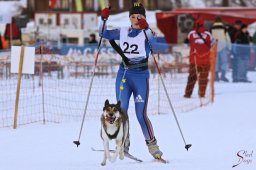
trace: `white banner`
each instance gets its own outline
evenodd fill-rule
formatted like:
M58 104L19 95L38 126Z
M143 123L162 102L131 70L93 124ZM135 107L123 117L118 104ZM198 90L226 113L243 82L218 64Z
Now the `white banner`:
M11 20L12 16L10 15L0 15L0 24L4 24L11 23Z

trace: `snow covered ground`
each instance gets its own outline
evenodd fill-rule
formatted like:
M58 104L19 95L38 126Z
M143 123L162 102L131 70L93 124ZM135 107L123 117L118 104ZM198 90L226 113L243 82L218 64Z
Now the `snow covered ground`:
M256 96L256 72L249 72L249 78L254 83L216 83L216 99L214 103L190 112L183 113L177 115L187 143L191 143L192 147L187 151L181 137L171 111L167 114L163 115L150 115L150 116L160 148L164 153L164 157L171 162L168 164L156 163L149 154L141 131L135 115L130 115L131 153L143 160L142 164L126 158L122 161L118 160L114 163L107 162L105 168L100 165L104 153L91 151L91 147L100 149L103 148L100 136L100 122L98 118L86 120L81 139L81 144L78 148L73 144L73 140L77 140L81 122L67 122L59 124L48 123L44 125L38 123L19 127L15 130L7 128L0 129L0 170L95 170L99 169L110 170L139 170L143 169L162 170L227 170L231 169L244 170L256 170L256 108L255 104ZM233 168L232 165L240 164Z

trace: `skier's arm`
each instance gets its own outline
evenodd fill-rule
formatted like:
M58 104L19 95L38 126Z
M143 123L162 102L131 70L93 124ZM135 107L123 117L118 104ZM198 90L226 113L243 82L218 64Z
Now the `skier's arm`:
M146 37L147 35L148 41L146 38L145 42L146 56L149 57L149 55L151 51L151 50L150 48L152 47L153 52L158 51L157 46L157 42L155 37L155 33L149 28L147 29L145 29ZM151 45L151 47L149 46ZM149 44L150 42L150 45Z
M145 28L145 32L148 38L148 39L152 46L156 43L157 43L155 35L155 31L154 33L150 28L146 29Z
M102 18L99 29L99 36L107 39L114 40L119 40L120 38L120 30L117 29L113 30L107 30L107 20L110 14L110 8L104 8L101 13L101 18ZM104 25L104 30L103 28ZM105 26L104 24L105 22ZM103 33L102 31L103 29Z
M111 40L119 40L120 38L120 30L118 29L111 30L107 30L107 25L105 22L105 25L103 33L103 38ZM101 34L103 26L104 21L101 21L99 29L99 34L101 37Z
M156 41L155 36L154 37L155 33L149 28L149 26L146 19L144 18L140 18L142 19L138 19L138 24L141 30L142 28L143 30L146 35L145 34L146 38L146 40L147 38L152 46Z

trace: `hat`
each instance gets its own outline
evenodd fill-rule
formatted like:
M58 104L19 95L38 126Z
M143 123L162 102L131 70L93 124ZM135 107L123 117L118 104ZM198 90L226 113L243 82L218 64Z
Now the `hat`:
M247 28L247 25L246 24L242 24L241 29Z
M134 14L140 14L144 16L145 17L146 17L145 10L144 6L140 3L136 2L132 4L132 6L129 11L129 17Z
M197 19L195 22L195 27L197 28L205 26L204 25L204 20L202 19Z

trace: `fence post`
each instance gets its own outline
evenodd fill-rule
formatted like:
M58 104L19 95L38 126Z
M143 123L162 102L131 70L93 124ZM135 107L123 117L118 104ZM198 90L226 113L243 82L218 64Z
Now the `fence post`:
M218 41L216 41L216 42L212 48L211 51L211 57L210 55L211 63L211 100L212 104L214 102L215 92L214 81L215 83L215 77L216 65L217 49Z
M40 71L39 75L40 79L39 82L40 80L40 85L38 86L41 86L42 98L42 102L43 118L43 123L44 125L46 121L45 112L45 103L44 96L45 98L44 93L44 73L43 62L44 46L42 45L40 45L40 56L41 54L40 61L40 69L39 73ZM50 66L48 62L48 64L48 74L49 72L49 68Z

